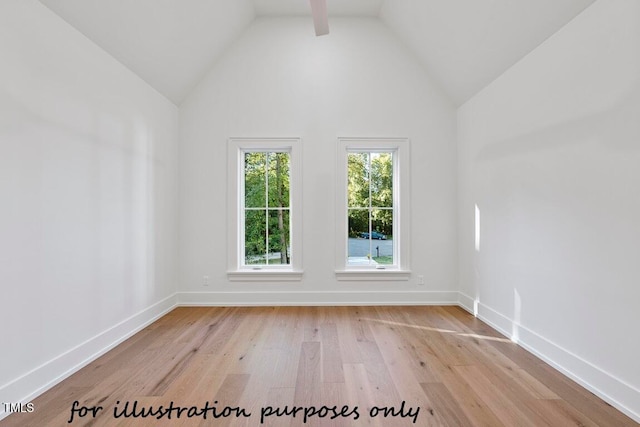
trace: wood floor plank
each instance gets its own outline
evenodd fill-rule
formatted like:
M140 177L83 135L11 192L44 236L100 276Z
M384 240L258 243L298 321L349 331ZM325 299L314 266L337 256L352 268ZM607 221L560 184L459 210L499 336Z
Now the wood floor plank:
M359 312L352 307L338 307L337 315L334 320L337 327L338 338L340 345L340 354L342 362L352 364L362 363L363 356L358 345L362 336L358 327Z
M260 411L269 406L288 412L268 417L262 425L282 427L305 426L361 427L448 426L583 426L587 427L638 426L635 422L459 307L325 307L183 307L175 309L34 400L36 412L11 415L0 421L0 427L49 426L209 426L245 427L260 425ZM150 411L173 404L183 409L181 418L126 417L114 418L113 409L122 408L128 403ZM325 406L358 406L359 418L311 416L305 424L302 414L305 408ZM243 408L251 417L231 416L216 419L185 416L188 407ZM82 407L102 406L104 410L95 417L75 415L74 423L67 424L75 401ZM418 409L415 421L400 409L408 411ZM370 417L371 413L386 411L387 416Z
M326 323L320 326L321 335L322 365L322 381L326 383L343 383L344 379L340 346L337 328L334 323Z
M321 352L321 346L320 342L302 342L301 348L296 381L294 400L294 405L301 407L309 407L317 405L322 405ZM317 425L316 421L312 420L307 424L303 418L299 416L292 418L291 426Z
M348 396L345 382L323 382L321 390L321 400L315 404L318 406L324 406L327 408L331 408L335 406L340 409L346 401ZM314 424L319 426L334 427L347 427L351 425L350 418L344 417L340 417L332 418L330 411L326 411L323 415L327 415L323 418L318 418L313 420ZM344 375L341 369L342 378L344 381Z
M297 372L295 390L296 388L295 399L295 405L308 406L320 401L321 379L321 344L318 342L302 342L301 349Z
M438 357L422 338L425 331L419 328L394 326L389 328L394 330L394 334L398 339L397 343L398 349L403 351L408 366L418 383L426 382L430 383L435 382L441 382L437 372L433 367L433 363Z
M500 342L506 345L517 347L517 345L505 338L492 333L487 336L479 333L475 330L461 323L454 317L448 319L453 326L457 323L456 329L459 331L452 334L468 351L477 362L484 365L489 368L496 374L502 377L506 375L517 383L520 389L525 390L534 397L540 399L558 399L559 397L552 391L522 368L510 358L505 355L490 343L494 342ZM448 307L441 307L439 308L445 315L450 312L444 309ZM496 368L502 370L500 373Z
M522 409L514 405L510 400L508 395L502 390L494 385L483 373L478 367L472 366L456 366L453 368L461 374L465 379L469 385L484 401L498 417L505 426L512 426L516 425L532 427L548 425L545 421L541 424L527 417L527 414L522 411Z
M344 368L345 384L347 399L343 402L351 408L359 407L359 418L365 418L374 405L378 405L372 385L369 380L364 364L345 364ZM370 423L366 424L377 427L382 427L381 421L376 418L372 418Z
M276 379L274 370L279 356L279 351L275 350L266 350L267 343L264 339L266 336L265 329L272 323L267 319L256 318L255 321L262 325L258 328L261 332L260 336L249 339L255 342L249 346L245 344L239 347L242 348L242 355L234 363L235 367L231 371L240 371L250 375L249 381L245 390L239 402L239 406L246 408L253 414L260 414L262 407L266 405L266 397L271 389L271 384L274 384ZM253 425L248 419L241 423L239 420L230 425L236 426ZM253 337L256 331L252 328L251 333L247 335Z
M291 417L283 415L278 416L277 410L285 408L290 408L294 405L295 391L295 387L281 387L279 388L270 388L266 396L264 404L261 407L265 409L264 418L256 418L254 425L258 425L259 422L266 427L289 427L292 421Z
M578 411L565 401L558 399L552 399L550 400L538 400L534 402L538 412L545 420L549 425L556 426L568 426L591 427L597 427L598 425L584 414Z
M379 323L371 327L372 331L391 377L402 400L412 407L424 408L421 417L422 424L436 426L442 424L438 419L439 415L431 411L431 403L421 387L413 369L412 357L407 348L407 344L401 334L397 333L396 329L400 327L395 320L391 318L388 308L380 308L381 317L387 317L389 324ZM401 401L394 402L387 400L389 406L401 405Z
M455 398L443 383L422 383L421 386L431 401L433 406L432 410L440 414L440 419L444 422L443 426L458 427L472 427L473 425L457 402Z
M410 322L424 332L416 337L416 343L422 347L431 369L435 371L443 386L447 388L455 396L456 402L467 417L472 421L473 425L491 427L504 425L484 402L477 393L470 388L463 375L461 375L454 369L460 361L459 359L448 357L451 346L443 341L441 334L456 333L457 329L441 328L448 325L439 325L439 327L431 327L429 322L435 315L430 309L423 314L418 311L418 318L413 314Z
M444 364L443 361L437 361L433 364L442 379L442 383L451 393L455 398L457 403L466 415L472 422L474 426L489 427L494 427L506 426L503 422L499 420L495 413L491 409L483 400L480 395L471 388L465 380L464 376L459 374L456 370L454 366Z

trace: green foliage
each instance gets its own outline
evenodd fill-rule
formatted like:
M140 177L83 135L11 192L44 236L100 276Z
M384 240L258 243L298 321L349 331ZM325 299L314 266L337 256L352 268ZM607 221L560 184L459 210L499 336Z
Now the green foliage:
M393 264L393 256L382 256L378 257L373 257L371 258L379 264L385 265L389 265Z
M354 152L348 154L348 201L349 211L348 218L349 236L355 237L364 232L368 232L371 223L371 230L380 232L391 238L393 231L393 154L386 152L377 153L371 152Z
M244 159L245 217L245 263L250 264L289 264L290 223L289 219L290 193L290 174L289 153L283 152L247 152ZM267 255L280 253L280 259L272 259Z

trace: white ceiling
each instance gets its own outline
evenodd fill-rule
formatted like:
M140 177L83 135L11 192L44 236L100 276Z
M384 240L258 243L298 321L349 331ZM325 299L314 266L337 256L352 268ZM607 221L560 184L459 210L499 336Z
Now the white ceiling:
M566 24L595 0L384 0L379 16L412 50L420 59L431 76L439 82L457 105L461 105Z
M457 106L463 103L567 23L595 0L326 0L330 15L379 17L414 53L428 72L445 90ZM39 0L45 5L125 65L176 104L180 104L223 52L251 23L256 16L286 16L311 14L308 0Z
M45 5L134 72L174 103L179 104L199 81L228 45L236 39L255 17L254 9L250 0L40 0Z

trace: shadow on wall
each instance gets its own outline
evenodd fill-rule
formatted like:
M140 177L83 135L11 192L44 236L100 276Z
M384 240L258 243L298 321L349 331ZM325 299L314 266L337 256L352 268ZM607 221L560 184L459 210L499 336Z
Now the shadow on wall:
M482 224L477 226L476 237L482 236L482 252L477 250L475 256L477 298L492 298L491 306L505 313L512 312L514 324L534 321L530 311L540 312L542 304L547 304L547 310L564 310L566 316L576 315L584 321L590 309L613 309L615 302L640 297L640 292L629 284L640 279L640 222L640 192L638 188L640 175L640 84L636 83L621 101L605 111L490 144L482 148L475 159L472 175L472 191L478 207L482 207ZM574 334L588 341L590 333L585 325L576 325ZM597 320L587 319L605 334L614 320L596 325ZM598 292L606 282L610 293ZM542 325L550 322L534 320ZM516 325L512 333L517 336ZM506 295L512 295L510 302Z
M587 141L594 141L610 149L636 151L640 150L640 123L638 119L640 112L640 79L620 102L603 112L560 123L534 132L495 142L482 148L476 158L477 165L499 159L543 150L556 149L560 146L565 145L583 144Z

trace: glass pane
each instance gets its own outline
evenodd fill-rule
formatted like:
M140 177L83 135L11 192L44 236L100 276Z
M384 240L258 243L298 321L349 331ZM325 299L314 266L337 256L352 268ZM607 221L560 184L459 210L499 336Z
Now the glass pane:
M266 210L262 209L263 210L251 210L245 211L245 265L265 264L266 262L265 256L266 252Z
M348 153L348 207L369 207L369 153L365 152L360 153Z
M348 214L348 265L371 265L371 240L369 236L369 209L349 209Z
M392 153L371 153L371 190L372 206L377 207L393 207L393 157Z
M269 210L269 239L268 264L290 264L290 231L289 210L285 209Z
M369 216L368 209L349 209L348 214L348 238L367 238L364 234L369 232Z
M245 198L245 207L266 207L265 193L266 185L266 177L265 172L267 153L260 152L245 153L244 164L244 176Z
M269 207L289 207L290 172L289 153L273 152L275 153L269 153L268 159L269 169L268 179L269 195Z
M371 223L372 229L371 235L372 241L372 259L378 264L394 264L393 251L393 209L372 209L372 219Z

